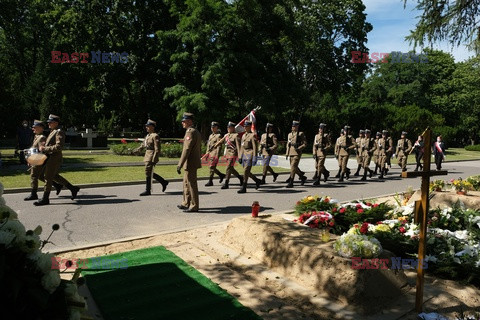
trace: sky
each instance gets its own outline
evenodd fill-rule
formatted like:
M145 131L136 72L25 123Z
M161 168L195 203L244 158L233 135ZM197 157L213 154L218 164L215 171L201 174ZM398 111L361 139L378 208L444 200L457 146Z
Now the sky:
M382 53L388 53L395 51L407 52L413 50L413 44L411 45L404 38L411 33L409 32L415 28L417 18L422 12L414 10L416 2L415 0L408 0L407 5L404 10L404 0L363 0L366 7L367 21L372 24L373 30L368 35L368 41L366 46L369 48L370 55L375 52ZM464 61L475 54L463 46L453 48L448 42L434 43L432 48L451 53L456 62ZM421 52L420 48L416 48L416 53Z

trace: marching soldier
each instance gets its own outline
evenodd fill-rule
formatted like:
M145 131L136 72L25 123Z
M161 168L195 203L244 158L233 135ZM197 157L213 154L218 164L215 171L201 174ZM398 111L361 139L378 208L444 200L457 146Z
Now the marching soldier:
M363 176L360 180L364 181L366 180L367 172L369 173L369 177L372 178L373 172L369 167L372 155L376 150L376 146L375 139L371 138L371 132L368 128L365 131L365 137L360 141L361 146L360 150L362 157L362 162L363 160L362 166L364 170Z
M324 133L324 131L326 124L320 122L319 129L319 133L315 137L313 147L313 156L316 162L316 178L313 184L315 186L319 186L322 173L324 176L324 182L326 182L330 174L330 172L325 168L326 150L328 148L332 145L328 134Z
M209 180L205 186L213 186L213 178L215 173L220 177L219 183L223 183L222 182L226 175L222 173L217 169L217 166L219 159L220 152L222 148L221 145L214 147L217 142L221 139L221 134L218 132L219 124L218 122L211 122L211 130L212 132L209 137L207 144L207 153L205 156L209 166L210 170L210 175Z
M379 139L378 142L377 146L379 150L380 164L380 174L379 178L382 180L388 171L387 165L388 163L388 159L391 155L393 144L392 138L388 136L388 131L383 129L382 134L382 138Z
M302 171L298 167L301 157L303 150L306 146L306 138L303 132L298 132L299 124L301 124L297 121L292 121L292 130L288 136L288 140L286 148L286 159L290 158L291 171L290 172L290 179L288 183L287 188L292 188L294 180L295 174L298 174L301 180L301 185L303 185L307 179Z
M241 189L236 192L239 193L246 193L248 178L250 177L255 181L256 185L255 189L258 189L262 181L250 172L253 165L256 165L257 161L257 152L258 148L257 141L255 135L251 130L252 121L245 121L244 125L246 131L243 135L241 139L241 147L239 155L239 162L243 165L244 169L243 185Z
M340 135L337 139L335 143L334 152L335 157L337 160L338 162L339 158L338 153L339 148L337 148L337 145L339 145L340 138L344 135L344 129L342 128L340 132ZM337 173L335 177L335 178L339 178L342 170L341 169L341 165L339 161L339 168Z
M266 176L268 171L272 173L273 177L273 181L275 182L278 176L278 174L274 172L270 165L271 159L274 153L277 148L277 139L276 134L272 132L273 128L273 124L267 122L266 129L266 133L262 134L260 144L263 163L263 174L261 182L263 184L267 183L265 182Z
M179 209L183 209L184 212L198 212L199 208L199 198L197 180L197 171L201 166L201 135L199 131L193 127L193 113L183 113L182 126L186 131L184 138L182 153L177 166L177 173L181 175L181 169L184 168L183 185L183 200L182 204L177 206Z
M398 160L398 165L401 167L402 171L407 171L406 167L409 153L411 152L412 148L412 142L408 139L406 138L407 132L403 131L401 134L401 139L398 140L397 145L396 152L396 156Z
M35 206L49 205L49 197L54 181L59 184L67 187L71 192L71 200L74 200L77 195L80 188L72 185L66 179L59 175L59 171L63 160L63 156L62 152L65 141L65 134L59 127L60 118L56 115L50 114L47 122L51 131L48 137L47 137L44 145L40 145L39 151L47 155L48 158L43 166L43 170L41 175L40 180L45 181L44 193L42 198L34 203Z
M346 125L344 128L344 135L340 136L337 142L336 149L336 153L338 157L339 166L341 166L341 173L338 181L340 182L344 181L344 176L347 175L347 179L349 179L349 170L348 172L347 167L349 156L349 152L356 147L355 139L349 134L350 126Z
M379 154L380 150L378 147L378 142L379 140L382 136L381 132L377 132L376 134L375 143L376 148L373 154L375 166L374 173L374 175L377 175L377 171L380 166L380 156Z
M236 176L240 181L240 185L243 186L243 179L234 167L236 162L238 158L238 153L240 149L240 139L238 135L235 130L235 123L231 122L228 122L227 129L228 133L224 135L224 137L215 144L214 147L215 149L223 143L225 143L225 158L227 167L226 170L225 180L224 184L220 189L229 189L229 181L232 174Z
M357 165L357 169L354 175L355 176L359 176L360 169L363 167L362 151L360 149L361 144L361 140L364 139L365 135L365 131L364 130L360 130L359 132L359 136L357 137L355 141L356 143L356 148L355 146Z
M140 146L133 151L134 154L139 153L141 150L146 149L144 158L146 179L146 190L139 195L141 196L146 196L151 195L152 177L159 182L162 186L162 191L164 192L169 182L154 172L154 167L158 162L160 154L160 140L159 136L156 132L155 134L156 122L149 119L145 125L146 130L148 134L145 138L141 146Z
M37 191L38 189L38 181L41 175L43 169L43 165L35 165L30 168L30 172L31 188L32 188L31 193L28 197L24 198L25 201L36 200L38 199ZM35 148L38 150L41 146L45 144L46 138L43 134L45 126L43 122L39 120L34 120L32 127L32 129L35 135L33 141L31 148Z

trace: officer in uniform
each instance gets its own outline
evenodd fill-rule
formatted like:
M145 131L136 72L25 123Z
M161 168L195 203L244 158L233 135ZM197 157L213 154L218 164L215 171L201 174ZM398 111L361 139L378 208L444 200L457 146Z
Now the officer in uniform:
M177 207L187 212L198 212L199 208L199 198L197 180L197 171L201 166L201 135L199 131L193 127L193 113L183 113L182 125L186 132L184 138L182 153L177 166L177 173L181 175L181 169L184 168L183 185L183 203Z
M215 149L223 143L225 143L225 158L227 167L226 170L225 180L224 184L220 189L229 189L229 181L232 174L236 176L240 181L240 185L243 186L243 179L234 167L238 158L238 153L240 149L240 139L238 135L235 130L235 123L229 121L227 127L227 132L222 139L217 142L214 146Z
M314 140L313 147L313 156L316 163L316 178L313 184L315 186L319 186L322 173L324 176L324 182L326 182L330 174L330 173L325 167L326 149L331 147L331 141L329 135L324 132L326 124L320 123L319 127L319 131Z
M365 136L360 142L361 147L360 148L363 164L362 162L362 166L364 170L363 176L360 180L364 181L366 180L367 172L369 173L369 177L371 178L373 174L373 172L369 167L372 155L376 150L376 146L375 139L371 138L371 132L368 128L364 132Z
M35 165L30 168L31 192L31 194L24 199L25 201L36 200L38 199L37 191L38 189L38 181L42 173L43 165ZM34 133L34 137L33 142L31 148L35 148L38 150L41 146L45 144L46 138L43 134L45 126L43 122L39 120L34 120L32 127Z
M376 134L375 143L376 148L373 154L375 167L374 171L374 175L377 175L377 171L380 166L380 154L379 156L380 149L378 148L378 144L379 140L382 136L381 132L377 132Z
M142 196L147 196L151 194L152 177L159 182L162 186L162 191L164 192L169 182L154 172L154 168L157 163L159 159L160 153L160 140L159 136L156 132L155 134L156 122L149 119L145 125L146 130L148 134L145 138L141 146L137 148L132 152L139 153L141 150L146 149L144 158L146 179L146 190L139 195Z
M267 122L266 129L266 133L262 134L260 144L261 148L260 152L261 152L263 164L263 174L261 182L263 184L267 183L265 181L268 170L273 176L273 181L275 182L278 176L278 174L274 172L270 165L270 162L273 155L278 146L277 142L277 138L273 130L273 124Z
M297 121L292 121L292 130L288 136L288 140L286 148L286 158L290 158L291 171L290 172L290 179L288 183L287 188L292 188L294 180L295 174L298 174L301 180L301 185L303 185L307 179L304 173L298 167L301 157L303 150L306 146L306 138L303 132L298 132L299 124L301 124Z
M241 189L236 192L239 193L246 193L248 178L250 177L255 181L256 185L255 189L258 189L261 184L261 180L251 173L251 169L253 165L256 165L257 161L257 154L258 146L257 141L255 135L251 130L252 121L245 121L244 125L246 132L242 135L241 142L241 147L239 155L239 162L243 165L244 169L243 185Z
M357 169L354 175L355 176L359 176L360 170L363 166L362 152L360 149L361 144L361 140L364 139L365 135L365 130L361 129L363 130L359 130L359 137L357 137L355 141L356 143L356 149L355 147L357 164Z
M340 135L336 140L334 150L334 155L338 162L339 158L338 153L339 148L337 146L339 145L340 137L342 137L344 134L344 130L343 127L340 131ZM342 170L341 169L341 165L339 161L339 168L337 173L335 177L335 178L339 178Z
M407 171L406 165L407 165L408 156L412 149L412 142L408 139L406 138L407 132L403 131L401 134L401 139L398 140L396 150L396 157L398 160L398 165L401 167L402 171Z
M356 145L355 139L349 134L350 126L346 125L344 128L344 135L340 136L337 141L336 148L336 153L338 156L338 161L341 168L341 173L338 181L340 182L344 181L344 176L347 175L347 179L349 179L349 170L348 172L347 167L349 156L349 151L355 149Z
M42 198L34 203L34 205L38 206L49 205L49 197L54 181L59 184L67 187L71 192L71 199L74 200L80 188L72 185L64 178L59 173L60 168L63 161L63 156L62 152L65 142L65 134L59 127L60 118L56 115L50 114L47 122L50 129L50 135L46 138L45 145L40 145L39 151L47 155L47 159L43 167L43 171L40 180L45 181L44 193Z
M388 171L387 164L388 164L388 160L391 156L391 154L393 147L393 143L392 139L388 135L388 131L383 129L382 133L382 137L378 141L377 148L379 149L380 165L380 174L379 178L382 179L384 178Z
M211 122L211 133L208 139L207 146L207 152L205 156L204 156L208 162L208 164L210 171L209 181L204 186L213 186L213 178L215 173L220 177L219 183L223 183L222 182L226 175L222 173L217 169L217 166L219 159L220 152L222 148L221 145L214 147L218 141L222 140L221 134L217 131L219 131L219 122Z

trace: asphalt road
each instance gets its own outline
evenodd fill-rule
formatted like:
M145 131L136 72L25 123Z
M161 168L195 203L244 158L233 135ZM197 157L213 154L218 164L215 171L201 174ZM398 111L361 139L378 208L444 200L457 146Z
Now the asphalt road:
M144 185L126 185L110 187L86 188L81 189L77 198L72 202L69 190L63 190L59 196L52 194L50 206L36 207L30 202L22 201L28 193L13 193L4 195L8 205L18 212L21 220L29 230L40 224L43 228L42 240L47 237L52 224L57 223L62 226L51 238L55 245L48 244L44 249L55 251L140 236L187 229L218 222L227 221L237 216L250 213L252 201L259 201L263 214L292 209L296 201L308 195L328 195L340 201L368 198L405 191L409 185L415 188L420 188L420 178L401 179L399 167L394 167L384 181L374 177L365 182L356 176L340 184L332 178L326 183L322 183L320 187L313 187L310 179L303 187L298 182L293 189L285 188L286 175L279 176L277 182L273 183L271 176L267 176L267 183L258 190L251 184L246 194L236 194L239 188L238 179L232 178L230 190L221 190L217 179L212 187L204 187L205 181L199 181L200 199L200 213L184 213L175 207L182 202L182 183L171 181L165 193L161 193L161 185L154 183L153 196L143 197L138 196L144 189ZM446 180L451 178L466 177L480 174L480 161L446 162L443 168L449 171L449 175L438 177ZM302 170L309 172L313 171L313 159L302 159L301 164ZM337 168L335 159L327 159L327 168L335 175ZM278 166L289 166L283 158L279 158ZM353 172L357 162L351 161L349 165ZM313 173L306 174L311 179Z

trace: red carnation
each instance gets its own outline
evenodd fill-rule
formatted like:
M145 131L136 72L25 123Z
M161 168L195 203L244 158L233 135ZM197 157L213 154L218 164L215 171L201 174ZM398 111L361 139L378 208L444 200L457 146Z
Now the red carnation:
M358 209L357 212L358 213L360 214L364 212L364 210L362 209Z
M407 221L406 220L402 220L402 224L406 224Z
M127 143L126 139L122 138L121 141L122 144L127 144Z
M373 205L371 203L367 202L366 205L371 207Z
M337 208L335 206L332 210L332 212L337 212Z
M342 208L338 211L341 213L345 213L346 209L345 211L345 208Z
M360 229L360 231L362 234L366 234L368 231L368 223L364 222L366 223L363 223Z
M377 224L378 225L379 224L383 224L383 222L382 221L378 221Z
M401 233L405 233L406 231L404 227L400 227L399 230Z
M335 224L333 220L332 219L329 223L329 224L332 228Z
M359 202L357 205L356 203L356 208L362 208L362 206Z
M378 204L376 203L372 205L374 206L372 207L378 207Z

